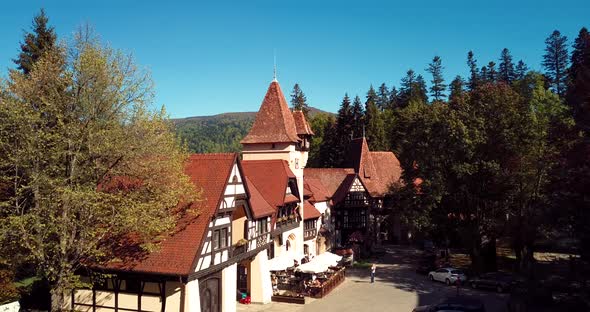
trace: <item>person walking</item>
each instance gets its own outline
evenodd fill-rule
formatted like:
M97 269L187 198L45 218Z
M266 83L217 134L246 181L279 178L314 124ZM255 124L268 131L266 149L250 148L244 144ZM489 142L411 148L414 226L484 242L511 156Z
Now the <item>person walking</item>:
M374 262L371 267L371 283L374 283L374 279L376 270L376 265Z

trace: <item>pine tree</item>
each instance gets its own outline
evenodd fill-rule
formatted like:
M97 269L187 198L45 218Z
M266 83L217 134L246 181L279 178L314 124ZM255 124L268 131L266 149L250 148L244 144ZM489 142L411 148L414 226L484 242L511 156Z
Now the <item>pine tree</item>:
M308 117L309 109L309 108L306 97L302 90L301 90L299 85L296 83L291 94L291 99L292 109L295 110L299 110L303 112L307 120Z
M28 74L32 69L33 65L38 59L42 57L45 52L55 48L57 38L53 27L48 27L48 18L45 13L44 9L41 9L40 13L33 18L32 32L25 34L24 42L20 44L21 51L19 54L18 58L13 60L19 70L28 75Z
M348 95L349 94L345 94L337 114L337 136L341 138L348 138L348 141L352 133L352 129L355 123L350 99Z
M501 53L499 68L498 80L507 84L511 84L515 77L515 72L514 65L512 61L512 57L508 49L504 48Z
M394 85L392 87L389 94L389 105L388 109L389 109L393 110L399 107L399 95L397 90Z
M409 103L413 93L413 87L415 83L416 77L415 72L411 69L409 69L406 74L406 76L401 79L401 82L399 94L399 100L400 108L406 107Z
M488 80L489 77L488 72L488 68L486 66L482 66L482 68L480 70L480 80L478 80L482 83L486 83L490 82Z
M449 87L450 91L449 100L450 103L456 103L460 102L463 97L465 93L464 87L464 83L463 79L459 76L457 75L453 80L450 85Z
M567 82L568 51L567 46L567 36L562 36L558 30L554 30L552 34L544 41L546 45L542 63L545 70L545 75L549 78L551 85L551 89L556 93L561 96L565 94Z
M419 101L423 103L427 103L428 101L427 88L425 80L421 74L416 77L416 81L413 86L413 91L412 100L414 100Z
M361 137L362 135L363 126L364 122L364 111L362 106L362 102L359 96L357 95L353 101L352 112L353 125L352 126L352 136L355 137Z
M370 150L386 150L384 124L377 106L377 95L374 90L372 86L371 86L366 96L364 126L365 124L365 135L367 139L369 146Z
M524 60L519 60L519 62L517 64L515 71L515 79L518 80L523 80L525 77L528 71L528 67L527 66L523 61Z
M486 81L491 83L495 83L496 82L498 78L498 74L495 67L496 63L492 61L490 61L487 66L487 73Z
M430 94L434 97L434 101L439 101L444 100L445 96L444 92L447 86L444 84L444 80L442 72L443 68L441 59L439 56L435 56L427 69L432 75Z
M378 94L377 97L377 106L382 112L390 106L390 93L385 83L382 83L379 88Z
M469 51L468 54L467 64L468 64L470 70L470 74L468 82L468 87L470 91L472 91L476 89L478 84L479 76L477 65L477 61L474 57L473 51Z
M569 72L569 83L567 91L567 102L572 108L577 126L585 132L588 140L590 137L590 34L586 28L582 28L578 36L575 41L571 58L571 66Z

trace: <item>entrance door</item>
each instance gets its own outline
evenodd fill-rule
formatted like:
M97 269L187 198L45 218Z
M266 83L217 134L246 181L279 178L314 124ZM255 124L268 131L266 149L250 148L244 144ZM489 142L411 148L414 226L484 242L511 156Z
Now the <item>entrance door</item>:
M200 294L201 307L201 311L206 312L221 312L221 305L220 280L219 276L211 276L199 282Z
M238 290L242 291L243 292L248 292L248 276L247 267L241 264L237 266L237 284Z

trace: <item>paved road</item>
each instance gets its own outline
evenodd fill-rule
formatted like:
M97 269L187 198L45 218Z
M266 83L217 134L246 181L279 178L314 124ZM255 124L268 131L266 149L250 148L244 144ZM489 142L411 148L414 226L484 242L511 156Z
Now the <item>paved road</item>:
M308 300L305 306L291 304L273 303L266 305L253 305L245 306L238 303L238 311L316 311L320 312L335 311L343 312L352 311L411 311L415 306L435 303L446 297L456 295L456 287L449 287L443 284L429 281L425 276L416 274L411 264L415 263L414 259L419 256L419 252L413 249L402 247L391 246L386 248L386 255L376 261L378 266L375 283L371 284L368 270L361 270L351 269L347 271L347 280L325 298L314 300ZM459 293L464 296L477 297L485 303L487 312L505 312L506 302L508 295L484 291L477 291L462 288Z

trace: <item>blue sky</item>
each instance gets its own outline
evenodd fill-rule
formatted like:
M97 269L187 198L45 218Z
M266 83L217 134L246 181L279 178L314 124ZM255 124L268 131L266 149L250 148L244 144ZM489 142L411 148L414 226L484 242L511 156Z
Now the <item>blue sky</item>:
M457 74L465 75L468 70L465 63L467 51L473 50L481 66L492 60L497 61L503 47L509 48L515 60L523 59L532 69L539 69L545 38L557 28L572 41L581 27L590 27L590 0L536 1L329 1L272 1L198 2L121 0L117 1L55 1L7 1L2 3L0 18L0 75L5 77L7 69L15 67L11 61L17 54L24 30L29 30L33 16L44 7L60 38L68 38L79 25L89 22L106 42L116 48L132 53L138 63L149 68L155 81L157 94L154 105L165 105L172 118L235 111L256 111L272 78L273 66L273 50L277 53L278 79L287 97L295 82L299 83L307 96L310 105L333 112L337 110L344 93L364 96L370 85L378 86L383 82L397 86L408 68L412 68L431 80L424 70L435 54L442 57L447 83Z

